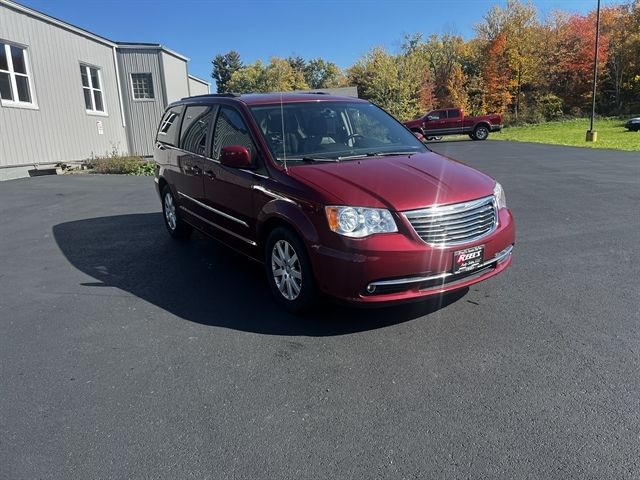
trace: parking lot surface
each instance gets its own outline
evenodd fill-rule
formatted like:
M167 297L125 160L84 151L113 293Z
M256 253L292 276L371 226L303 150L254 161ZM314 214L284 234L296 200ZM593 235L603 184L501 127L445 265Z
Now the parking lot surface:
M303 319L285 313L272 302L262 267L197 234L187 243L176 243L165 232L152 178L78 175L24 179L0 183L0 479L166 478L171 479L395 479L456 478L640 479L640 154L516 143L460 141L431 144L433 149L487 172L503 184L519 231L512 267L498 277L441 300L379 310L359 310L328 304Z

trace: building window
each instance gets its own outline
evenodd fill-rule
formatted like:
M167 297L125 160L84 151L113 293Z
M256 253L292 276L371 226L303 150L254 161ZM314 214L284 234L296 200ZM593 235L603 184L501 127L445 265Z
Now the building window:
M85 65L80 65L80 70L86 110L89 113L106 113L105 109L100 69L99 69Z
M131 78L133 97L136 100L155 99L151 73L132 73Z
M0 98L3 105L15 106L34 107L35 102L29 68L27 50L24 48L0 42Z

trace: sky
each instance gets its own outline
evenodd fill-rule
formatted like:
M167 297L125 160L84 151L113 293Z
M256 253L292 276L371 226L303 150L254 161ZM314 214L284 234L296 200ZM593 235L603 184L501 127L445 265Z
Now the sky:
M343 0L305 1L284 0L268 1L251 0L233 1L193 0L17 0L25 5L115 41L158 43L191 59L189 66L190 73L211 82L215 92L215 83L211 78L211 60L216 54L236 50L246 64L261 59L266 62L271 56L299 55L306 59L321 57L347 68L374 46L382 46L393 52L398 50L405 34L420 32L426 37L433 33L456 33L468 39L474 35L474 28L493 4L504 4L506 0L408 0L386 1ZM569 12L585 13L595 8L596 0L534 0L540 14L544 16L557 9ZM602 5L616 4L621 0L602 0Z

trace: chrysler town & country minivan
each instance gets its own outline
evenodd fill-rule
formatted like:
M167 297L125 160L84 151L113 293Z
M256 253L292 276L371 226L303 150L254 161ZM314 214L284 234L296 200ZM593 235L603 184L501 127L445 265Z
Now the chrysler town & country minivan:
M169 105L158 128L155 150L156 182L168 231L174 238L187 238L194 228L263 263L271 290L277 301L292 312L308 308L320 293L360 305L379 305L413 300L463 288L498 274L511 264L516 229L501 185L488 176L465 165L432 152L402 124L380 108L364 100L319 94L230 94L189 97Z

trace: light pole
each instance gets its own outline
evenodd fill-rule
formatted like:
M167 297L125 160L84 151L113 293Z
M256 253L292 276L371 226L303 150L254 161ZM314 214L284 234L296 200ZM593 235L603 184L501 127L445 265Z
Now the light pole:
M594 122L596 102L597 73L598 58L599 40L600 9L600 0L597 1L596 30L593 75L592 105L592 109L590 123L590 130L587 130L586 141L597 142L597 131L594 131Z

